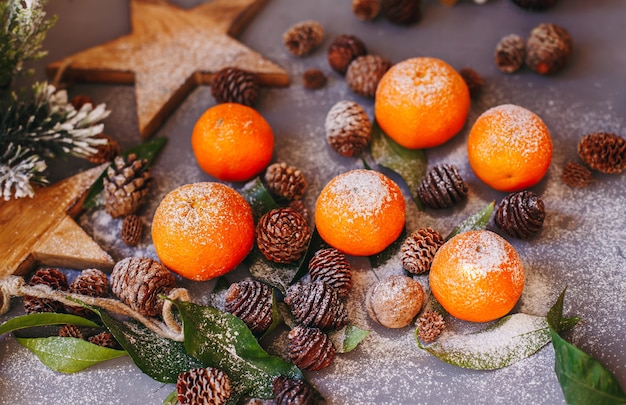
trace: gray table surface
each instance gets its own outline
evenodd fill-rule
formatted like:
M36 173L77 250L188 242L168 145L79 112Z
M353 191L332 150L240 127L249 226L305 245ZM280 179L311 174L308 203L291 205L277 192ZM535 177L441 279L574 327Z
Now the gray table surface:
M582 320L566 338L601 361L626 388L626 203L624 175L594 175L595 182L586 189L570 189L559 180L565 163L577 160L576 145L584 134L603 130L626 136L624 117L626 109L626 2L615 0L562 0L550 11L531 13L520 9L508 0L489 0L485 6L462 0L454 7L445 7L435 0L423 0L423 20L412 27L398 27L382 20L366 23L352 16L349 1L270 0L239 38L245 44L282 66L292 77L290 87L262 90L257 108L270 123L277 138L274 161L284 161L302 168L310 184L304 201L312 210L316 195L332 176L363 165L358 159L341 158L326 144L323 124L326 113L335 102L345 99L361 102L372 118L374 101L357 96L348 89L344 79L329 69L325 51L336 34L357 34L372 52L397 62L413 56L441 57L456 68L471 67L482 75L486 83L480 98L473 102L466 127L458 136L444 145L427 151L429 167L445 162L457 165L470 190L467 203L445 211L418 211L408 198L407 229L432 226L444 233L492 200L501 200L506 194L489 189L474 176L467 161L465 143L470 126L479 114L491 106L512 102L533 110L545 120L553 135L554 157L547 177L532 189L543 197L548 215L541 233L530 241L511 240L524 261L527 279L524 295L515 310L543 316L563 288L567 286L565 314L581 316ZM356 351L340 355L328 369L306 375L330 403L451 404L559 404L565 402L553 370L554 353L550 344L528 359L497 371L471 371L450 366L420 350L413 341L413 327L388 331L369 322L362 308L362 293L376 278L365 259L350 258L356 273L356 288L350 303L355 321L373 332ZM0 337L0 404L159 404L174 388L154 381L140 372L128 358L110 361L71 376L51 372L10 336ZM60 17L44 44L50 55L36 65L36 79L44 79L43 68L49 62L129 32L128 3L121 0L52 0L46 9ZM193 91L154 135L170 138L152 169L155 181L148 204L139 212L148 225L158 202L169 191L181 184L212 180L195 165L189 139L194 123L204 110L215 103L206 85ZM493 62L494 47L501 37L513 32L523 36L541 22L554 22L567 28L573 37L574 49L569 66L555 76L542 77L525 68L512 76L498 71ZM107 104L113 113L105 122L105 132L115 137L125 149L141 142L136 126L133 86L128 85L78 84L69 88L70 95L84 94ZM83 213L78 222L117 260L129 256L155 256L148 234L137 248L127 248L117 238L120 222L111 220L100 209ZM297 58L287 53L281 44L282 33L295 22L315 18L326 28L326 37L320 49L306 58ZM329 74L326 88L313 92L302 89L301 72L316 66ZM70 159L51 163L51 180L57 180L91 166L82 160ZM186 283L196 301L204 303L213 283ZM377 271L379 276L403 272L396 262ZM245 277L245 269L238 269L231 278ZM198 3L190 0L178 2L185 7ZM455 323L461 332L468 326ZM20 313L19 304L10 315Z

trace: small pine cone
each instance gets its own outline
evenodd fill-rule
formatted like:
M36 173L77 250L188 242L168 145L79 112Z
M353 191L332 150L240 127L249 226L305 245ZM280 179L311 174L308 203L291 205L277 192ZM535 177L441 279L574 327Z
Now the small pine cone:
M466 67L467 68L462 68L459 72L461 76L467 85L472 98L476 98L480 93L484 85L484 81L481 75L474 70Z
M80 339L84 339L83 333L80 330L76 325L66 324L61 327L58 332L58 336L61 337L71 337Z
M57 269L51 268L39 268L31 278L29 282L29 286L42 285L49 286L52 290L68 291L69 287L68 281L66 275ZM31 296L24 296L23 303L26 313L45 312L62 312L65 306L60 302L45 298L39 298Z
M375 19L380 13L382 8L381 0L352 0L352 11L355 16L360 20L365 21L371 21Z
M522 8L530 10L544 10L549 8L556 4L557 0L512 0L514 4Z
M211 82L211 94L218 103L227 103L232 102L242 104L248 106L253 106L256 102L259 91L259 85L255 75L249 72L233 67L227 67L217 71Z
M327 82L327 77L320 69L312 68L305 71L302 75L303 86L307 89L314 90L322 88Z
M496 212L495 219L496 224L504 231L511 236L521 239L527 239L538 232L543 225L545 217L545 207L542 199L537 195L530 191L520 191L522 192L511 193L501 201Z
M351 62L360 56L363 56L367 54L367 48L361 39L353 35L341 34L335 38L328 48L327 55L328 62L331 68L344 76ZM361 1L361 3L372 3L372 1L370 0Z
M422 181L417 192L420 199L423 203L432 208L448 208L453 206L464 200L468 192L468 190L463 180L459 174L456 165L440 164L429 171Z
M110 348L114 348L117 346L117 342L111 333L107 331L102 332L97 334L89 337L87 340L91 343L103 347Z
M281 163L274 163L267 168L265 175L265 181L270 192L279 199L281 199L289 201L301 199L304 194L307 184L306 180L301 170L293 166L290 166L283 162Z
M324 38L324 28L319 22L311 20L307 20L298 23L290 27L283 35L283 42L288 51L297 56L305 56L321 45Z
M176 286L175 278L165 266L159 262L150 258L130 257L116 263L111 274L111 287L112 291L121 301L140 313L147 316L154 316L160 313L163 305L163 300L158 295L167 295L171 289Z
M358 156L369 144L371 140L372 125L364 108L356 102L344 100L336 103L329 111L326 117L325 124L325 128L327 140L332 149L339 153L340 155L348 157Z
M86 269L79 274L69 286L69 291L72 293L80 294L91 297L107 297L109 292L109 283L106 274L97 269ZM76 315L86 317L91 316L93 312L83 307L77 306L66 306L67 311Z
M209 367L205 368L196 368L179 374L176 386L178 396L178 400L181 405L220 405L225 404L230 397L232 390L230 378L221 370L216 368Z
M591 171L584 166L578 163L572 162L568 162L565 166L563 170L561 179L563 183L569 186L577 188L582 188L586 187L590 184L592 175Z
M96 147L97 151L95 154L87 156L86 159L90 162L94 164L101 164L112 161L114 158L120 154L121 150L120 146L116 140L111 137L107 135L102 133L94 136L93 138L100 139L106 139L107 143L100 145Z
M506 73L513 73L520 69L524 62L526 55L526 42L521 36L514 34L510 34L500 39L495 50L495 63L499 70Z
M621 173L626 167L626 140L618 135L612 133L599 132L586 135L578 142L578 155L592 170L596 170L603 173L612 174Z
M358 57L351 62L346 72L346 82L349 88L356 93L364 97L374 98L376 90L381 79L391 66L391 62L387 59L376 55L365 55Z
M335 349L329 337L319 329L300 326L297 326L288 333L288 351L289 357L294 364L301 369L315 371L320 370L330 365L335 356Z
M225 310L241 319L253 333L257 334L265 332L272 324L273 294L272 289L267 285L256 280L248 279L233 284L228 288L225 298Z
M445 328L445 321L443 316L439 312L430 310L425 312L418 318L417 323L418 329L419 327L418 338L425 343L430 343L436 340L438 336L442 333Z
M558 72L566 65L572 50L572 37L566 29L555 24L549 24L545 23L539 25L532 30L526 44L526 54L525 63L532 69L538 73L543 74L552 74Z
M313 389L303 380L295 380L280 375L273 380L273 386L274 402L278 405L314 405L318 403L316 395Z
M103 192L106 212L114 218L117 218L135 213L143 203L148 193L148 188L151 178L147 160L137 160L136 154L129 154L126 160L121 156L118 156L114 159L113 166L107 169L107 175L103 178L104 188Z
M132 214L126 216L122 222L121 233L121 239L126 245L130 246L134 246L138 245L141 240L143 232L143 224L140 217L136 215Z
M392 23L400 25L410 25L418 22L421 18L421 0L382 0L382 12L384 17Z
M308 210L301 199L297 199L299 200L294 200L290 202L289 207L302 215L308 223L309 217L309 212Z
M347 296L352 286L352 276L351 267L346 255L334 248L326 248L318 250L309 261L308 269L310 276L313 281L319 281L330 285L335 288L340 298Z
M278 263L291 263L300 259L306 250L311 236L310 228L305 218L298 212L288 207L284 207L271 210L262 216L257 224L256 233L256 239L258 247L262 254L269 260Z
M439 232L431 228L422 228L411 233L404 242L401 247L401 257L403 268L409 272L415 274L421 274L430 270L431 264L436 252L439 248L444 243L444 239Z
M347 311L336 290L330 285L318 281L306 285L296 284L288 289L284 302L288 305L298 324L305 326L314 327L322 329L338 329L345 325L347 321Z

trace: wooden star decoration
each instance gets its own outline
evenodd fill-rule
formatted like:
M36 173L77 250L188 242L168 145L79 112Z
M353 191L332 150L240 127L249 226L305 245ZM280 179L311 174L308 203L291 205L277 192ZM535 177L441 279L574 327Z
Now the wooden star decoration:
M238 34L260 8L266 0L216 0L188 9L182 9L170 4L165 0L131 0L130 5L132 33L112 41L75 54L49 65L47 70L50 76L56 76L58 70L62 69L62 77L71 80L91 82L134 83L139 131L144 139L151 135L184 98L198 85L210 84L213 74L225 67L235 67L254 73L261 85L274 86L285 86L289 84L288 74L277 65L267 60L231 37Z
M0 203L0 245L2 252L0 256L0 279L10 275L23 275L29 272L36 264L77 269L94 268L109 270L113 267L115 261L71 218L80 212L83 197L107 166L105 164L83 172L37 191L34 198L21 198Z

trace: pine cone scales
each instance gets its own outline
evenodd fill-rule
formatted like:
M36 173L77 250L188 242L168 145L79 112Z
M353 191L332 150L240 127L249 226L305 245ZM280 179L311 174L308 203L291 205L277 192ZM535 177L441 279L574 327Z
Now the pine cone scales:
M324 329L338 329L346 324L347 320L347 311L339 296L334 288L324 283L318 281L305 285L297 284L289 288L284 301L289 307L296 320L300 325Z
M563 170L561 180L567 185L572 187L581 188L588 186L590 184L592 177L591 171L581 164L573 162L568 162L565 166Z
M267 285L255 280L245 280L232 284L227 291L225 299L225 310L241 319L249 328L255 334L265 332L270 326L272 322L272 312L273 298L272 289Z
M33 286L38 285L45 285L49 287L53 290L68 291L69 287L66 275L57 269L51 268L41 268L36 271L29 281L29 285ZM25 296L23 302L26 313L45 312L60 312L64 309L64 305L60 302L45 298L39 298L31 296Z
M542 199L537 195L530 191L523 191L510 194L502 200L497 210L495 217L496 224L504 231L511 236L521 239L528 239L540 230L543 225L545 217L545 207Z
M106 176L103 180L104 184L104 190L103 190L106 212L114 218L116 218L135 213L143 203L148 192L151 176L147 160L137 160L136 154L129 154L126 160L122 156L118 156L114 159L113 166L108 167Z
M401 247L401 258L404 269L414 274L421 274L430 270L431 264L436 252L444 242L444 238L435 230L431 228L422 228L411 233L404 242Z
M578 148L578 155L591 169L599 171L603 173L612 174L620 173L626 169L626 139L615 134L602 132L598 132L586 135L579 141Z
M297 326L288 333L288 348L289 356L293 363L301 369L317 371L327 367L333 360L335 356L335 349L329 337L317 328L312 328Z
M341 74L345 74L351 62L356 58L367 54L367 49L364 43L357 37L353 35L342 34L336 37L328 48L327 55L328 62L332 69Z
M312 280L327 283L337 290L339 297L343 297L347 296L352 286L352 277L350 264L344 253L334 248L326 248L317 251L311 259L308 266L308 270Z
M382 11L384 16L392 23L403 25L409 25L418 22L421 18L421 0L382 0Z
M543 74L552 74L558 72L566 65L572 50L572 38L568 31L564 28L555 24L543 23L532 29L529 37L526 43L526 53L525 64L538 73Z
M426 311L423 315L419 317L417 323L419 330L418 335L419 339L426 343L430 343L436 340L436 339L442 332L445 328L445 321L443 316L439 312L435 311Z
M524 62L526 55L526 42L521 36L514 34L510 34L500 39L501 40L497 44L494 57L496 66L503 72L508 73L513 73L520 69Z
M232 102L242 104L248 106L253 106L258 98L259 86L255 75L246 71L232 67L228 67L218 71L213 78L211 82L211 93L218 103L223 103Z
M287 164L283 162L281 163L275 163L269 166L266 171L265 178L266 183L270 192L274 195L281 199L289 201L301 199L304 194L307 184L302 171L295 167L287 165Z
M318 403L315 393L307 383L303 380L295 380L282 376L274 378L273 385L274 402L278 405L314 405Z
M346 72L346 82L349 88L357 94L365 97L374 98L379 83L384 74L388 71L392 64L389 60L380 56L370 55L359 56L350 63Z
M441 164L430 170L424 178L417 191L419 199L425 204L432 208L448 208L453 206L462 201L466 197L468 190L460 175L456 166L445 164Z
M339 153L340 155L348 157L358 156L369 144L371 140L371 136L372 126L365 110L356 102L344 100L337 103L332 107L327 114L325 121L325 128L327 140L332 149Z
M170 273L168 269L159 262L150 258L130 257L120 261L115 265L111 274L111 287L114 294L123 302L128 305L133 309L146 316L154 316L160 313L163 305L163 300L158 296L161 294L165 295L177 285L174 276Z
M305 56L311 52L320 45L324 37L324 28L319 22L311 20L303 21L292 26L283 34L283 42L288 51L297 56Z
M256 234L257 245L262 254L269 260L279 263L290 263L299 260L306 250L311 236L310 228L305 218L298 212L288 207L273 209L262 216L257 225Z
M107 297L109 290L109 284L107 276L101 271L97 269L86 269L81 272L69 286L69 292L92 297ZM93 312L81 306L66 306L68 312L84 317L91 316Z
M232 392L232 387L230 379L227 374L216 368L209 367L205 368L196 368L179 374L176 386L178 400L181 405L198 405L203 404L220 405L225 404L230 397Z

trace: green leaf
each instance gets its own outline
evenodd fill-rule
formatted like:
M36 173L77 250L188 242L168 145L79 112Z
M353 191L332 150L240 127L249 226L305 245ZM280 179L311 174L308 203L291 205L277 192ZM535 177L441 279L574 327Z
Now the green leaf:
M263 184L259 177L257 177L246 184L238 191L248 202L252 208L255 222L264 214L272 209L279 208L279 206L272 197Z
M178 398L178 394L177 390L173 390L164 400L163 405L178 405L179 403Z
M158 153L166 143L167 139L168 138L158 137L129 149L123 153L125 157L132 153L136 154L138 159L146 159L149 165L151 164ZM83 204L83 209L89 209L94 208L102 204L100 196L103 189L103 179L106 175L106 170L104 170L94 183L88 193Z
M332 341L335 348L338 353L346 353L353 350L369 335L370 331L361 329L353 325L349 325L337 331L330 333L329 336Z
M262 339L268 335L279 325L283 322L283 318L278 306L278 302L276 296L275 290L272 290L272 323L259 339Z
M558 332L567 326L571 325L573 318L563 318L562 314L565 288L548 313L547 317L555 353L555 371L567 403L571 405L597 404L602 405L614 405L626 403L626 396L614 375L595 359L562 338Z
M17 341L36 355L46 366L55 371L68 374L80 371L86 368L105 361L127 355L125 351L102 347L91 343L85 340L71 337L64 337L54 336L45 338L16 338Z
M407 185L413 199L420 209L424 208L418 197L417 191L424 176L427 170L427 162L425 152L422 150L408 149L400 145L387 136L375 121L372 127L371 153L376 163L393 171L400 175Z
M493 326L482 331L470 334L453 334L445 331L433 344L423 346L417 337L419 328L415 331L415 338L419 347L429 352L445 362L464 368L479 370L492 370L505 367L530 356L549 343L551 338L546 318L519 313L504 317Z
M188 352L207 366L219 368L225 372L233 382L233 390L229 403L235 403L244 395L256 398L268 399L273 397L272 388L272 382L274 377L282 375L292 378L301 379L303 375L297 367L277 357L267 354L261 347L252 333L240 319L230 314L211 307L202 306L188 302L175 301L183 320L185 339L185 346Z
M52 313L33 313L13 318L0 325L0 335L17 330L33 327L56 325L72 324L77 326L94 327L98 327L99 325L85 318L76 315Z
M450 234L445 238L448 240L457 235L463 232L474 230L481 230L485 229L490 219L495 207L495 201L493 201L476 213L469 217L464 221L454 228Z
M195 368L204 366L187 353L183 342L178 342L162 337L136 321L123 322L115 319L103 311L97 311L107 327L119 343L128 353L131 358L141 371L157 381L167 383L175 383L179 373Z

